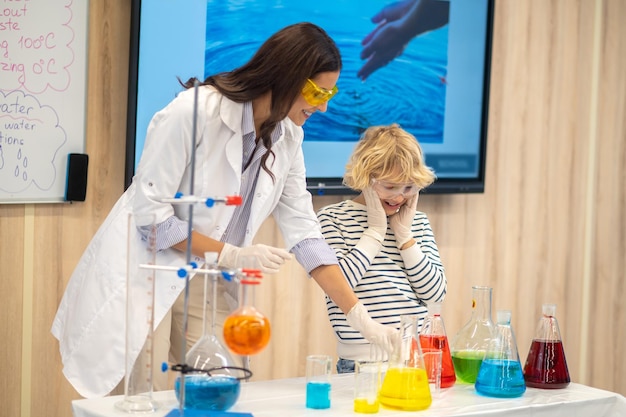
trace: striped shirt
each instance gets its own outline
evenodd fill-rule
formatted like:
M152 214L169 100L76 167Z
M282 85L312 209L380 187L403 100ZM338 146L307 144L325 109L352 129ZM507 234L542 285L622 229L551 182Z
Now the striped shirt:
M364 304L372 318L382 324L398 328L400 323L400 315L418 315L419 328L427 312L426 303L430 301L443 301L446 293L447 282L434 237L428 218L423 212L416 212L411 229L416 244L402 251L398 249L393 231L388 226L382 246L377 254L369 254L359 242L367 226L367 211L365 206L349 199L320 209L317 214L321 224L324 237L336 253L343 273L357 296ZM349 326L345 316L335 303L327 297L326 301L328 317L338 339L338 354L341 359L358 359L369 356L369 342L357 331Z
M243 106L242 131L243 132L242 177L240 192L243 204L236 207L233 215L225 232L221 237L221 241L236 246L242 245L248 232L247 226L251 213L251 206L258 177L261 167L261 158L267 150L262 141L256 141L252 103L247 101ZM323 239L305 239L294 246L291 250L295 255L299 263L303 266L307 273L321 265L337 264L337 260L334 252ZM188 222L174 216L172 216L156 226L156 250L164 250L188 238ZM272 144L276 143L282 134L282 124L278 123L271 136ZM150 226L137 227L146 239L150 231Z

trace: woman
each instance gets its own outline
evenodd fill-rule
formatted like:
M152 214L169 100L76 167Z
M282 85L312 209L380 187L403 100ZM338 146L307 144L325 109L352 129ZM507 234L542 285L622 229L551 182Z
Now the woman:
M434 182L434 174L425 164L422 151L414 136L394 124L390 126L369 127L364 133L349 160L344 177L344 185L361 192L356 198L325 207L317 211L324 236L339 258L339 264L355 293L378 322L399 328L400 315L418 315L420 325L427 312L425 301L442 301L446 294L447 282L432 230L426 214L416 211L419 191ZM370 357L371 344L332 299L327 299L328 316L338 339L337 351L339 358L337 369L339 373L354 371L354 360Z
M218 252L219 267L238 268L240 259L255 258L264 272L275 272L291 255L283 249L251 243L265 218L273 214L280 228L287 247L326 293L370 341L383 345L388 344L393 330L372 320L343 277L334 253L323 239L306 185L302 149L303 131L301 126L317 111L326 111L328 101L337 91L336 85L341 69L341 58L335 43L321 28L307 22L287 26L270 37L249 61L240 68L208 77L197 90L195 172L191 172L192 133L194 122L195 80L188 81L183 92L153 118L148 128L144 151L132 184L116 204L83 255L71 278L53 324L52 333L59 340L65 375L79 393L86 397L97 397L111 392L124 376L124 351L139 352L140 343L124 348L124 303L126 275L126 236L128 214L132 212L132 239L137 242L146 239L151 224L156 223L157 265L182 266L186 261L185 251L191 238L192 260L201 264L206 252ZM170 343L173 362L180 361L179 342L182 334L183 290L185 282L172 273L159 272L156 279L155 308L154 363L167 362ZM211 208L199 207L193 213L193 233L188 237L188 208L161 201L179 192L188 193L194 177L194 195L210 197L240 194L244 203L240 207L217 205ZM187 350L202 333L202 280L190 279ZM218 308L223 318L236 304L236 296L230 288L222 288ZM166 380L155 372L155 390L168 388Z

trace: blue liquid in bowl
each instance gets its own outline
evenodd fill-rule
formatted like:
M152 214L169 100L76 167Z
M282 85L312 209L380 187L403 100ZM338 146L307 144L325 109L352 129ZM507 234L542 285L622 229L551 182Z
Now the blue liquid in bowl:
M240 380L229 376L210 376L204 374L200 375L185 375L185 408L201 410L225 411L234 405L240 394ZM175 382L175 391L177 399L180 403L180 377Z

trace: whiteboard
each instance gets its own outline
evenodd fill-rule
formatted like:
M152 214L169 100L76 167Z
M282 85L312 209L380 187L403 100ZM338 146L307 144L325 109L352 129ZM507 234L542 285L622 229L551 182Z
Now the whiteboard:
M67 175L67 159L69 153L84 153L85 139L88 0L13 0L0 2L0 203L51 202L64 202Z

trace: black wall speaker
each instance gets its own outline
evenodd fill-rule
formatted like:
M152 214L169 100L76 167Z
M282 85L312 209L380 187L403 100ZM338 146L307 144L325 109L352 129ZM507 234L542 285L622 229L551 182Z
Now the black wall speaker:
M70 153L68 156L68 162L66 191L65 200L68 201L85 201L87 184L88 164L88 154Z

